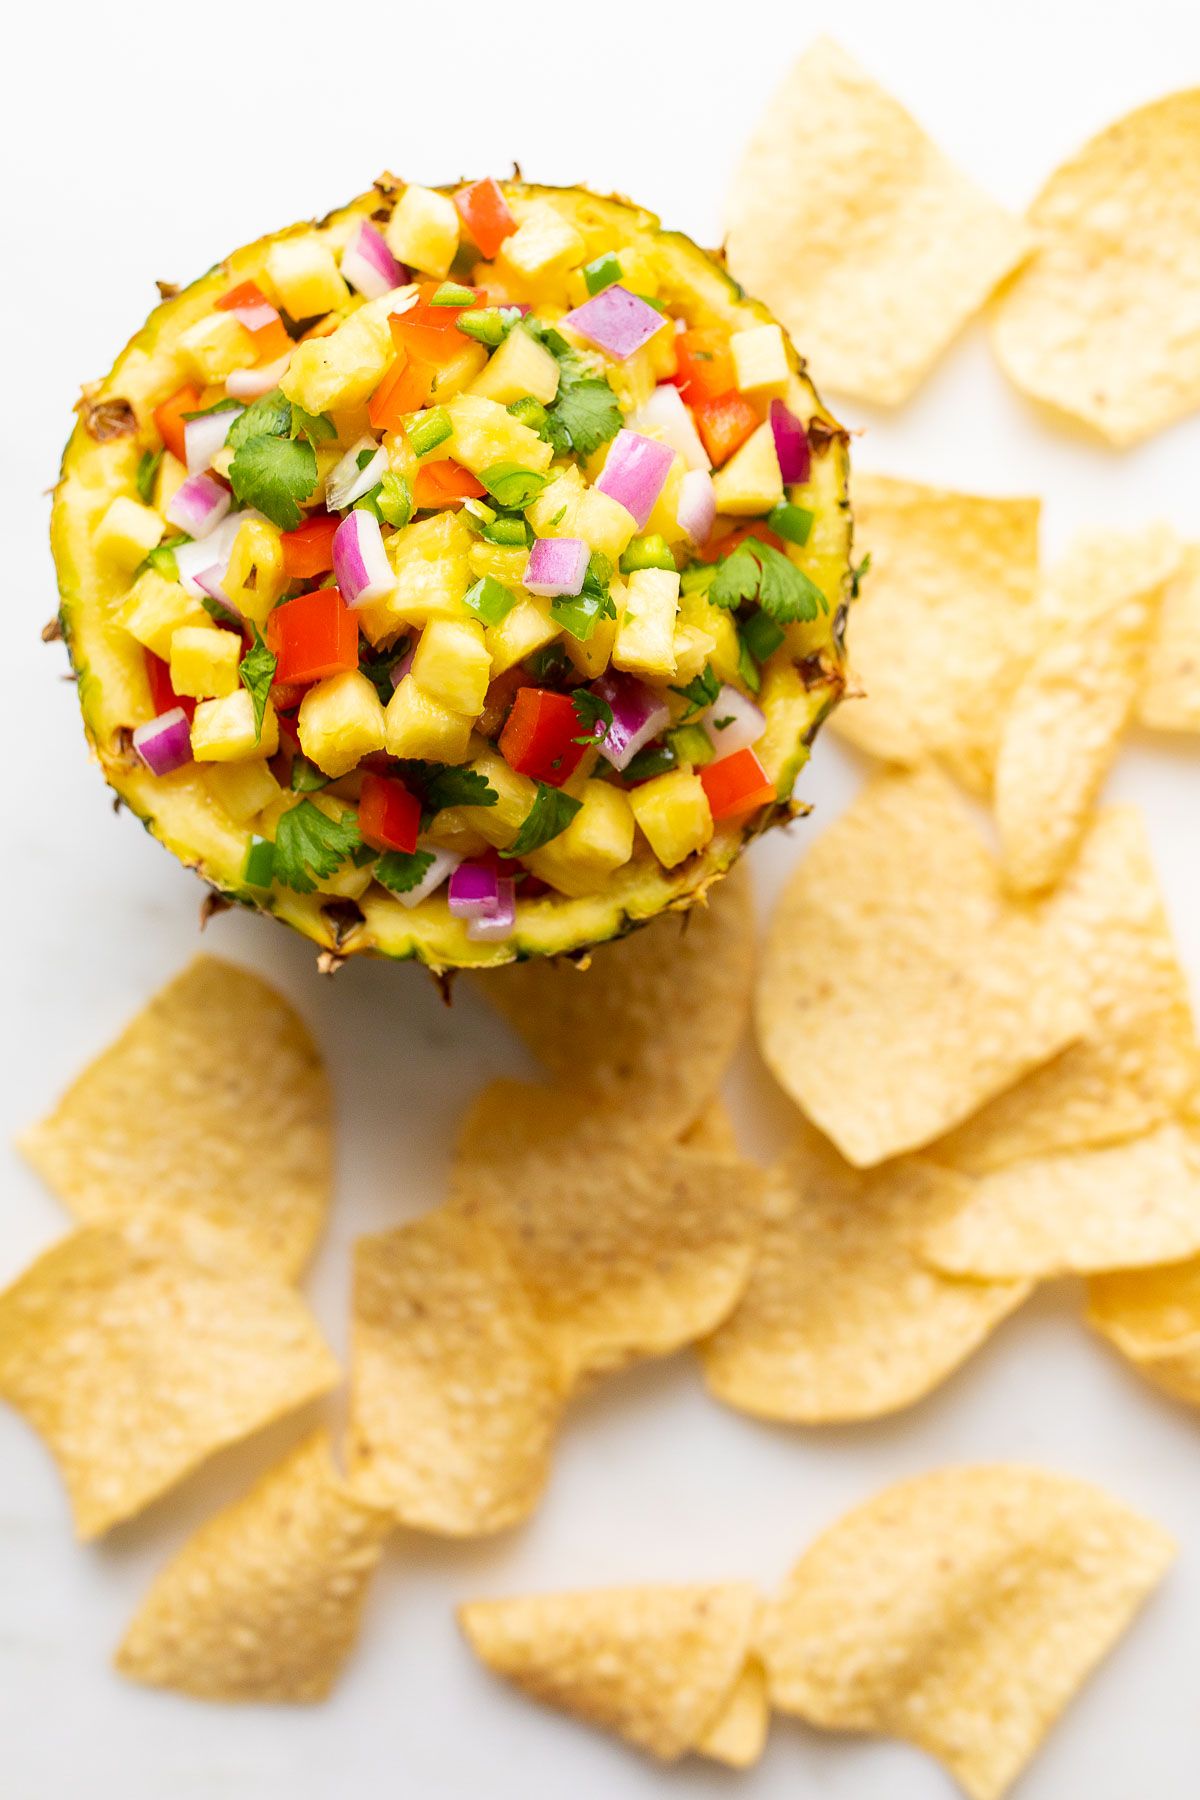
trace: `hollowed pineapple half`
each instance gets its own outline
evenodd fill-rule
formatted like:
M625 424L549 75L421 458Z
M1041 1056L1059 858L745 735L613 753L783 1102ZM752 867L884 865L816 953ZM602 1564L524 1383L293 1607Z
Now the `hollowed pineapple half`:
M331 269L365 219L384 232L405 186L388 178L317 225L300 224L247 245L155 309L101 382L87 391L65 452L53 510L52 545L58 573L61 627L75 671L87 738L110 786L147 829L223 898L274 914L332 955L371 954L422 961L436 971L576 952L621 935L667 909L687 909L727 870L754 835L792 815L793 788L820 723L840 696L844 681L843 630L852 584L847 435L821 404L800 356L785 338L787 370L774 391L806 426L812 456L809 478L785 496L813 516L807 542L786 545L788 555L820 589L826 603L816 621L788 625L783 644L763 662L758 700L767 726L755 750L778 798L748 818L717 824L707 845L665 867L639 830L632 857L590 892L566 893L535 880L519 899L515 929L504 941L478 941L450 910L445 887L413 907L371 877L370 867L351 867L307 892L252 885L246 878L250 848L260 834L271 836L268 765L195 761L161 776L144 767L131 748L132 732L155 716L145 644L121 625L136 561L138 469L159 443L152 414L196 372L197 326L231 287L249 280L275 296L270 270L288 264L279 246L305 247L297 262L311 266L314 241L333 256L317 259ZM614 253L681 328L736 333L775 323L765 306L744 294L715 256L625 200L513 181L500 184L515 219L536 221L527 239L558 221L574 267L547 267L533 293L533 313L553 322L587 293L581 272L589 262ZM480 271L479 255L464 234L449 279L486 282L495 303L521 297L499 277L504 261ZM626 414L646 399L656 380L634 358L609 373ZM365 302L347 288L333 306L343 320ZM113 556L113 521L136 541ZM360 404L338 434L360 430L364 420ZM289 331L314 333L312 319L295 326L280 301ZM332 315L314 328L320 334L340 322ZM245 813L258 799L264 813Z

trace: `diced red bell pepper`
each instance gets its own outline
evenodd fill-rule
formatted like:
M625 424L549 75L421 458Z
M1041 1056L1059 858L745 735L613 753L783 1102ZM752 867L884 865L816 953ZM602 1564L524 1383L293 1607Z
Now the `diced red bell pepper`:
M451 459L442 459L418 467L413 486L414 505L419 509L438 508L470 498L481 498L487 491L473 474Z
M714 821L728 820L744 816L776 798L776 790L753 751L747 747L728 757L700 768L698 774L706 794Z
M256 328L241 322L251 337L261 361L275 360L290 348L290 340L278 311L269 301L254 281L248 280L239 284L220 297L214 304L216 310L231 311L238 308L270 307L272 318Z
M301 595L275 608L267 618L267 646L277 657L275 677L279 683L308 683L358 667L358 626L355 614L346 607L337 588L329 587Z
M421 803L400 780L373 773L365 773L362 779L359 806L359 828L364 841L378 849L412 853L416 847L421 814Z
M201 403L201 392L193 386L188 385L181 388L155 409L153 415L156 427L167 450L181 462L186 463L186 456L184 432L184 413L198 411Z
M730 391L709 399L701 399L694 402L692 408L697 429L714 465L721 467L762 422L759 413L748 399L737 391Z
M734 389L736 376L728 336L716 330L690 329L676 335L675 343L677 368L672 380L685 400L692 404L700 400L713 399Z
M508 764L517 772L556 787L561 787L579 764L586 747L572 741L582 735L583 727L569 695L533 687L522 687L518 692L497 745Z
M155 717L179 707L183 709L189 721L193 718L197 702L193 697L177 695L171 682L168 663L150 651L145 649L144 655L147 675Z
M259 286L252 280L248 279L234 286L213 303L216 310L232 310L242 308L264 306L270 304Z
M339 518L326 514L310 518L293 530L281 535L284 573L288 580L307 580L331 570L333 565L332 543L340 522Z
M396 347L419 360L441 367L459 353L467 340L457 329L458 317L467 308L459 305L432 305L431 297L439 284L421 284L417 303L402 313L389 315L389 324ZM473 306L483 304L487 298L481 289L471 289L474 296Z
M490 176L459 190L454 197L457 209L469 235L485 259L490 260L495 256L505 238L514 232L517 226L498 183Z
M760 519L751 521L736 527L727 534L703 547L697 554L699 562L710 563L718 561L747 539L759 540L786 555L786 546L781 538Z
M430 397L436 369L433 364L423 361L401 349L372 395L368 405L369 422L376 431L395 431L400 429L405 417L425 405Z

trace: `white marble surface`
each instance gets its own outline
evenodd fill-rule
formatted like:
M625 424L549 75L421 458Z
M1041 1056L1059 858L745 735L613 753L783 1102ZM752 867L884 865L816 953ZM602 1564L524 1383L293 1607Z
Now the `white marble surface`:
M1015 0L987 9L950 0L848 0L839 8L744 1L730 14L633 4L407 7L82 5L27 8L13 36L0 134L10 265L1 291L7 428L0 437L6 556L0 735L5 766L1 1120L6 1141L196 948L197 889L128 817L114 819L84 750L60 652L36 642L54 603L44 501L79 379L100 373L153 298L152 277L186 278L247 237L350 195L387 164L431 181L520 161L530 175L627 190L705 240L715 235L717 193L776 68L824 25L909 101L957 160L1015 207L1092 128L1168 87L1200 79L1200 13L1184 0ZM400 1540L372 1596L362 1644L333 1702L310 1712L211 1709L121 1685L107 1655L152 1572L194 1525L292 1440L294 1423L223 1459L102 1547L73 1546L60 1485L39 1444L14 1416L0 1411L0 1791L10 1800L308 1800L408 1794L455 1800L741 1795L744 1800L943 1800L950 1783L918 1754L884 1743L823 1739L783 1722L758 1770L742 1779L693 1764L667 1773L491 1684L458 1641L450 1610L458 1598L536 1587L739 1574L774 1582L815 1529L891 1479L953 1460L1025 1457L1104 1482L1177 1532L1183 1553L1166 1586L1063 1722L1019 1790L1024 1800L1190 1800L1200 1782L1196 1673L1200 1650L1200 1464L1195 1416L1140 1385L1081 1330L1069 1283L1038 1295L960 1375L912 1413L872 1426L807 1432L764 1427L710 1404L686 1355L610 1382L571 1413L542 1513L523 1531L478 1547ZM417 972L356 966L324 982L303 945L264 923L228 915L209 928L209 948L265 967L313 1021L333 1067L341 1115L340 1200L309 1291L336 1344L344 1343L347 1248L356 1233L423 1210L439 1198L450 1130L469 1093L518 1057L506 1033L465 993L449 1013ZM1196 532L1197 422L1121 456L1046 427L1006 388L973 328L900 417L844 405L863 467L1046 496L1045 545L1053 552L1077 523L1163 515ZM1200 970L1196 757L1146 741L1127 750L1111 788L1145 806L1175 922L1194 974ZM8 1278L64 1228L59 1210L15 1157L4 1151L0 1278ZM749 1050L730 1081L747 1145L768 1148L784 1106ZM847 801L859 774L828 740L811 779L820 823ZM802 847L801 828L756 856L765 903Z

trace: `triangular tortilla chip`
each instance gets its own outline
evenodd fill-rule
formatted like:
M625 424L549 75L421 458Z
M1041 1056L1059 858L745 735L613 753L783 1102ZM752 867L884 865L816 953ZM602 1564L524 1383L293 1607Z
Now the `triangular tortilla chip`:
M1147 654L1147 666L1138 702L1138 718L1147 728L1173 732L1200 732L1200 543L1184 546L1179 569L1164 590L1156 627Z

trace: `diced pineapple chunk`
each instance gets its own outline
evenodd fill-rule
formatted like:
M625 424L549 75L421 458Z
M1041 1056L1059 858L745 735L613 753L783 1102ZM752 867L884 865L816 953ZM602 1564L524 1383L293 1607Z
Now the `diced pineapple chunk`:
M481 374L471 383L471 391L506 406L523 397L530 396L546 406L556 398L560 376L559 366L553 355L527 331L517 325L494 353Z
M224 762L265 758L276 753L279 741L278 720L273 705L268 699L262 724L261 735L256 738L253 701L248 691L243 688L224 697L202 701L197 705L191 728L192 753L196 761Z
M686 465L682 457L677 454L668 471L666 479L649 517L645 530L648 535L661 535L669 545L683 542L688 537L685 530L678 522L678 512L683 478L686 472Z
M280 532L266 520L254 517L243 520L234 539L222 587L234 607L246 618L262 626L287 586Z
M491 660L485 644L483 626L475 620L458 621L434 620L427 626L416 649L412 665L412 675L424 692L453 712L476 717L483 709L491 676Z
M424 273L441 279L447 275L458 248L459 238L459 216L453 201L431 189L409 183L398 201L386 228L385 236L389 247L398 260Z
M696 678L703 670L717 645L715 637L697 627L677 622L675 631L674 650L676 665L675 677L677 684L684 685Z
M679 591L679 573L660 569L635 570L628 578L625 610L617 631L612 660L616 667L632 672L663 676L674 675L676 669L674 647L675 628Z
M303 696L297 718L297 728L303 753L327 775L334 779L349 772L363 757L384 749L385 721L383 705L373 684L358 670L348 670L315 683Z
M711 639L712 645L708 657L718 678L724 682L735 683L739 680L740 645L736 628L729 611L712 605L704 594L697 592L680 596L680 623L693 627Z
M526 859L534 874L573 898L596 890L631 857L634 839L634 815L628 798L619 788L605 781L586 780L579 795L583 805L564 832Z
M199 699L223 697L237 691L238 671L242 655L242 640L239 634L207 623L203 626L186 626L174 631L170 646L170 683L178 694Z
M768 395L782 395L789 385L790 372L782 330L778 324L765 324L732 334L730 341L737 387L741 392Z
M568 632L562 634L562 645L574 667L588 679L599 676L609 665L626 602L625 584L619 580L613 582L609 592L613 603L613 615L597 619L590 636L584 640L578 639Z
M546 282L563 275L586 256L586 243L572 223L551 204L538 202L528 206L517 230L504 240L496 259L501 268L529 282Z
M292 319L298 321L324 314L344 304L349 297L349 290L339 271L331 247L314 230L279 239L272 244L267 252L266 275L279 303Z
M684 770L673 770L631 790L628 797L637 823L659 861L667 868L674 867L688 856L708 844L713 834L713 822L707 797L699 777Z
M182 626L208 625L210 621L202 605L187 593L179 582L169 580L151 567L139 576L116 612L116 622L129 631L138 642L165 661L169 660L171 637Z
M95 529L93 542L97 552L125 571L130 573L162 539L166 523L156 511L126 496L118 496L109 506Z
M549 600L531 597L520 601L498 625L485 629L485 639L490 657L493 676L498 676L559 636L561 628L551 615Z
M495 401L474 393L464 393L450 401L447 408L453 427L453 436L447 445L447 453L476 475L498 463L513 462L523 469L544 473L552 459L552 447Z
M223 808L236 823L245 824L278 799L283 792L265 761L247 761L239 763L217 764L206 772L207 785Z
M214 311L202 317L182 332L178 341L178 347L190 370L206 384L223 383L232 371L252 366L257 361L258 351L250 334L230 311Z
M334 409L347 409L362 405L377 387L395 355L388 318L396 303L392 295L385 295L358 308L330 334L297 344L280 386L285 396L307 411L316 414Z
M155 481L154 504L158 511L165 514L166 508L187 477L186 467L170 451L164 451L160 461Z
M581 537L593 551L601 552L615 565L637 530L635 519L621 503L597 488L590 488L583 493L576 512L573 535Z
M496 545L481 539L472 544L468 557L471 574L476 579L489 576L515 593L522 588L529 553L525 547Z
M486 807L463 807L448 809L437 815L435 825L439 841L445 834L470 829L496 848L507 848L516 837L537 796L537 786L531 779L514 771L498 752L476 740L481 747L470 763L471 768L482 775L497 795L497 803Z
M397 578L397 586L389 595L358 609L357 616L363 632L374 645L394 636L405 625L422 627L435 618L469 619L470 615L462 601L471 580L467 555L474 540L456 513L446 510L404 528L386 540L386 550Z
M387 707L385 747L390 755L399 758L428 759L460 764L466 756L473 724L472 717L452 711L424 692L410 673L402 679Z
M526 509L525 516L538 537L560 537L577 535L574 528L577 512L585 490L583 476L578 464L572 462L557 472L554 478L533 503Z
M771 425L768 421L755 430L724 466L712 475L718 511L733 516L752 516L764 514L783 498L783 483Z
M481 344L466 341L461 349L451 359L436 370L430 387L430 405L442 404L472 386L487 362L487 352Z

